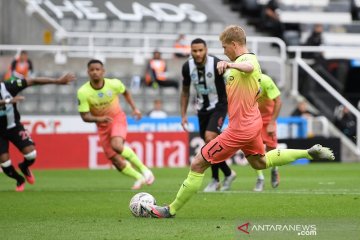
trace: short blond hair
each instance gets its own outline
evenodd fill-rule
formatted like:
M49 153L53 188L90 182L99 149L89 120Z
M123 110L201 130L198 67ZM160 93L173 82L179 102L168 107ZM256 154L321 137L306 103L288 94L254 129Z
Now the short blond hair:
M246 36L245 32L240 26L234 25L228 25L221 34L219 38L221 42L227 43L231 43L232 41L237 42L241 45L246 45Z

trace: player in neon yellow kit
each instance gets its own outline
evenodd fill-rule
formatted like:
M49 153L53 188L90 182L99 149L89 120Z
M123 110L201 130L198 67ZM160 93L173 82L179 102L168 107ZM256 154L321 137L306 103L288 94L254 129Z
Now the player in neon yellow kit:
M244 31L240 26L231 25L226 28L220 36L225 55L227 55L232 62L221 61L217 64L217 68L220 74L227 70L226 77L226 87L228 102L228 110L229 122L228 126L222 133L205 145L192 161L189 174L181 186L174 201L168 206L142 205L152 217L161 218L168 218L173 217L200 188L204 177L205 170L215 163L223 161L233 155L240 149L243 151L252 167L258 170L288 164L300 158L334 160L334 156L331 150L318 144L306 150L290 149L276 149L265 153L261 135L262 121L257 101L260 93L261 70L255 54L250 53L246 46L246 36Z
M118 95L122 94L127 102L131 107L134 115L137 119L141 119L141 113L136 107L130 93L127 90L125 86L120 80L104 78L105 69L101 61L94 59L88 62L88 73L90 80L80 87L77 94L78 98L78 110L84 122L92 122L96 123L100 140L106 156L119 171L126 175L137 179L131 189L138 190L145 183L149 185L153 183L155 179L151 171L141 161L132 149L124 145L127 133L127 123L126 116L121 108ZM132 165L136 166L140 172L134 169ZM130 162L124 161L123 158Z
M267 152L276 148L278 143L277 138L276 129L277 131L277 125L276 121L281 109L281 104L280 91L272 79L266 74L262 74L260 83L261 91L260 97L258 100L259 109L262 117L263 125L261 133L263 141L265 145ZM257 181L254 190L259 192L263 191L264 185L264 176L262 170L256 170L257 174ZM271 170L271 184L274 189L279 185L280 180L277 166L273 166Z

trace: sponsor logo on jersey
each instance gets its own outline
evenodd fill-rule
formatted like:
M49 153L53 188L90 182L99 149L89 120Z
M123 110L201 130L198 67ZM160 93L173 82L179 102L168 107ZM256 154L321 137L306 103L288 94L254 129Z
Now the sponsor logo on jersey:
M191 80L194 80L192 81L196 80L196 73L192 73L194 74L191 74Z
M107 91L107 96L110 97L112 97L112 91L110 90Z
M231 75L227 77L225 81L226 85L231 84L231 83L234 79L234 76L231 76Z

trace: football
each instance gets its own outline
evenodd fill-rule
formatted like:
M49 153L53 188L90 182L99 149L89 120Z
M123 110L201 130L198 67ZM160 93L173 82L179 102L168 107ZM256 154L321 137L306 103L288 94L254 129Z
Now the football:
M146 211L143 206L148 204L152 204L155 205L156 203L156 201L154 197L150 194L145 192L140 192L142 193L138 193L131 198L129 206L131 213L136 217L143 217L147 218L151 216L146 212Z

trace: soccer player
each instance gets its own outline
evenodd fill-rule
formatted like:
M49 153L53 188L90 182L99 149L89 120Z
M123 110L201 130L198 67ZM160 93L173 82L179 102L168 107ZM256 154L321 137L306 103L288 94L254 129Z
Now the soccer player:
M131 189L136 190L141 188L144 183L151 185L155 179L153 173L141 161L133 150L129 147L124 145L127 134L127 125L126 116L120 106L118 94L122 94L127 102L131 107L134 115L137 119L141 119L141 112L137 109L130 93L119 79L112 79L104 78L105 70L103 64L100 60L92 59L87 63L87 70L90 80L80 87L77 92L78 102L78 110L84 122L92 123L96 123L100 140L106 156L118 170L125 175L137 179ZM131 164L138 168L140 172L134 169Z
M228 103L229 126L222 133L205 145L192 161L189 174L181 186L174 201L168 206L146 205L142 206L150 213L152 217L161 218L168 218L173 217L198 190L201 186L204 175L204 171L213 164L224 161L240 149L243 151L252 167L258 170L286 164L290 163L299 158L334 160L334 156L331 150L318 144L306 150L290 149L276 149L265 153L261 135L262 121L257 101L260 93L259 81L261 80L261 70L256 56L248 51L246 44L246 36L244 31L241 27L234 25L230 25L221 33L220 38L225 54L232 62L221 61L217 64L217 68L220 74L226 71L226 88Z
M182 121L181 123L184 130L187 131L188 120L186 114L189 101L190 89L192 83L197 93L197 99L196 103L201 138L207 143L216 137L220 132L227 113L227 100L224 80L223 76L219 74L216 68L217 63L221 60L213 56L207 55L207 47L206 43L203 39L197 38L191 42L191 58L183 64L182 70L183 80L181 98L181 113ZM212 173L212 179L211 181L204 190L204 192L224 191L230 189L232 181L236 178L236 173L229 168L225 161L220 163L211 165ZM225 178L222 183L222 187L220 184L219 177L219 168L223 171Z
M20 192L24 191L25 181L24 177L15 170L9 155L9 142L14 144L24 156L24 161L17 165L29 184L35 184L35 178L29 167L34 164L37 154L34 143L29 134L21 123L20 120L20 114L17 109L17 103L25 98L21 96L16 96L19 92L28 87L36 85L53 84L64 85L74 81L75 77L73 74L67 74L57 79L45 77L28 78L20 79L15 79L0 83L0 162L2 170L7 176L16 180L16 191Z
M263 123L261 134L264 143L266 148L266 152L273 150L277 147L277 137L276 133L277 125L276 121L279 115L281 108L281 104L280 91L272 79L266 74L262 74L260 83L261 91L258 101L259 108L261 115ZM263 191L264 185L264 176L262 170L256 170L257 174L257 179L256 184L253 190L259 192ZM273 166L271 170L271 184L273 188L277 188L280 182L279 175L277 166Z

